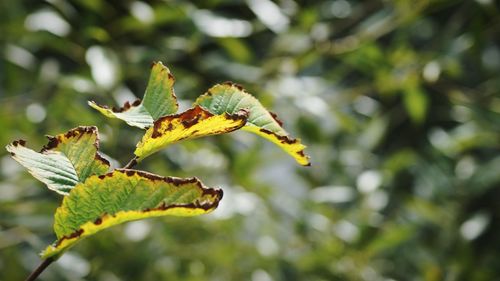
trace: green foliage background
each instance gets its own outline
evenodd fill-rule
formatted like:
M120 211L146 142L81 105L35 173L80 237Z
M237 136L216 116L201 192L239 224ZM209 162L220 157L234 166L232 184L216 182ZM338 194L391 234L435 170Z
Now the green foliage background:
M27 139L29 147L38 148L45 144L44 134L58 134L80 125L96 125L100 128L102 150L124 166L142 132L116 120L106 119L85 104L90 98L104 104L121 103L133 93L141 98L147 82L150 62L160 60L169 66L177 80L175 88L183 109L213 84L229 80L239 83L285 120L285 128L306 143L314 165L310 168L300 167L281 150L249 133L240 132L178 144L140 164L139 168L163 175L198 177L208 185L224 187L225 196L219 209L212 214L197 218L162 218L133 223L110 229L82 242L43 274L40 280L261 280L500 280L500 95L500 21L498 3L492 0L470 1L438 0L414 1L318 1L270 0L226 1L125 1L81 0L19 1L0 1L0 145L19 138ZM37 253L54 240L52 215L62 199L31 177L4 152L0 150L0 280L22 280L40 262Z

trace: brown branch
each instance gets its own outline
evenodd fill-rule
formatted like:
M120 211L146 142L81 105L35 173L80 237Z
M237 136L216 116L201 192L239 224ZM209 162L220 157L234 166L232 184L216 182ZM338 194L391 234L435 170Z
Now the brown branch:
M55 260L51 257L50 257L46 259L45 259L25 280L26 281L33 281Z

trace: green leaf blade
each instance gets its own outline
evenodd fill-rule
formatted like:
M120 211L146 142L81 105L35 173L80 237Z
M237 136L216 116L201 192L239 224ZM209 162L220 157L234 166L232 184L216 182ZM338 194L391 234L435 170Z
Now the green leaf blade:
M218 84L214 86L196 100L194 104L200 106L214 114L234 113L240 110L249 110L249 115L246 126L243 127L243 130L249 131L267 139L280 147L289 154L300 164L306 166L310 165L309 157L304 152L305 146L297 139L291 138L282 126L282 122L272 113L266 110L257 99L245 91L242 87L232 83L228 83Z
M7 151L10 152L13 158L22 165L27 168L30 173L37 179L46 184L48 188L58 193L65 195L78 183L78 177L76 172L68 158L60 152L55 151L51 151L44 154L36 152L24 146L25 142L23 141L15 141L6 147Z
M58 240L55 244L48 247L42 255L43 258L57 256L82 239L112 226L128 221L152 217L169 215L180 216L193 216L210 212L216 208L222 196L222 190L206 187L196 178L185 179L170 177L163 177L141 171L120 169L104 175L90 177L83 183L77 185L71 192L69 196L65 197L61 206L56 210L54 228Z
M60 134L54 137L49 137L49 143L41 151L58 151L62 153L67 157L74 167L77 173L80 182L82 182L91 175L95 174L100 175L106 173L109 169L110 165L109 161L102 157L99 152L99 139L97 126L80 126L62 134Z
M100 105L93 101L88 102L89 106L97 110L102 114L109 118L115 118L125 121L128 125L144 129L152 126L154 121L163 116L173 114L177 112L178 108L177 98L174 91L173 86L175 79L168 69L160 62L153 63L149 80L142 102L138 99L132 103L127 102L120 108L111 108L105 105Z
M88 105L97 110L102 114L109 118L115 119L119 119L125 121L128 125L139 128L144 129L152 126L154 121L152 117L144 106L140 102L140 100L138 100L131 104L128 102L122 107L117 109L109 107L105 105L100 105L93 101L89 101Z
M143 104L154 120L166 115L175 114L178 110L178 102L173 87L175 80L169 69L160 62L154 62L152 68L150 78L144 95Z
M42 148L41 152L37 152L25 147L25 141L16 141L6 146L7 151L10 152L13 158L22 165L36 178L47 185L48 188L61 194L66 195L77 183L85 181L86 178L94 174L100 175L106 173L109 169L110 163L100 155L98 151L99 145L97 128L93 126L80 126L62 134L52 137L49 136L49 143Z

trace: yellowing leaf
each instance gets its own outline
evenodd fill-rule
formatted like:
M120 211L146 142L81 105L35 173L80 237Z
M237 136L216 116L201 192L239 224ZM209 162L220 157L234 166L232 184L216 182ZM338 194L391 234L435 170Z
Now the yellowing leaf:
M140 171L120 169L102 176L91 176L83 183L78 184L63 201L62 205L58 208L55 215L54 230L58 240L42 253L42 258L57 257L74 244L84 238L110 227L124 222L146 218L169 215L178 216L193 216L207 213L215 209L223 195L222 190L205 187L197 178L184 178L164 177Z
M82 182L91 175L95 174L100 175L108 172L110 165L108 161L99 154L99 139L97 126L81 126L71 130L66 133L57 135L53 137L48 136L49 142L46 146L43 147L42 152L51 150L61 152L69 159L76 171L80 182Z
M246 125L242 129L254 133L267 139L279 146L294 158L299 164L307 166L310 165L309 157L304 153L305 146L297 139L291 138L287 132L283 129L281 121L277 119L277 116L266 110L258 100L248 93L240 86L227 82L229 83L219 84L214 86L196 100L195 104L200 106L214 114L222 114L227 113L232 114L242 109L249 111L249 116Z
M81 126L54 137L49 137L49 142L39 153L25 147L25 141L16 141L6 146L7 151L9 151L14 159L26 168L36 178L47 185L48 188L61 194L66 195L79 182L83 182L89 176L93 174L101 175L107 172L109 168L109 162L98 153L98 133L96 127Z
M248 116L248 112L244 110L238 111L231 114L227 113L219 115L215 115L197 106L182 113L175 115L165 116L155 121L154 126L148 129L142 139L137 145L135 152L138 161L167 146L180 140L191 139L206 136L227 133L238 129L245 125Z
M304 150L307 147L301 143L300 140L291 138L285 134L285 136L279 135L268 130L251 125L246 125L248 126L243 127L243 130L254 133L270 141L284 149L287 153L291 155L300 165L308 166L310 165L309 156L305 155Z
M168 68L164 66L160 61L153 64L149 81L145 92L143 101L137 100L131 104L127 101L124 106L120 108L110 108L105 105L99 105L93 101L88 102L90 106L110 118L117 118L125 121L127 124L144 129L153 125L153 121L163 116L176 113L178 109L177 99L174 92L173 85L175 80Z

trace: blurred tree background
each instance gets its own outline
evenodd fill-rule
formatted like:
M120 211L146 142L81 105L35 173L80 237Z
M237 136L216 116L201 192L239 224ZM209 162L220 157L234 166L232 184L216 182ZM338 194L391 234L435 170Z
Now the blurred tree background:
M325 0L311 1L285 0L136 1L110 0L4 0L0 4L0 144L5 145L15 139L27 139L29 148L39 149L46 141L44 134L56 135L79 125L97 125L101 132L101 150L115 160L115 167L127 163L142 132L119 121L107 119L86 105L87 100L116 105L143 95L152 61L162 60L176 76L175 89L183 110L213 84L229 80L239 83L285 120L285 128L306 143L314 166L304 169L278 148L251 134L240 132L175 144L137 167L165 176L197 176L208 185L223 187L225 195L219 208L212 214L195 218L156 218L112 228L80 243L42 274L40 280L214 280L388 280L500 280L500 14L498 2L491 0L461 1L452 0L394 1ZM0 151L0 280L22 280L40 262L37 253L56 238L52 233L53 214L62 197L46 189L8 156L5 150Z

